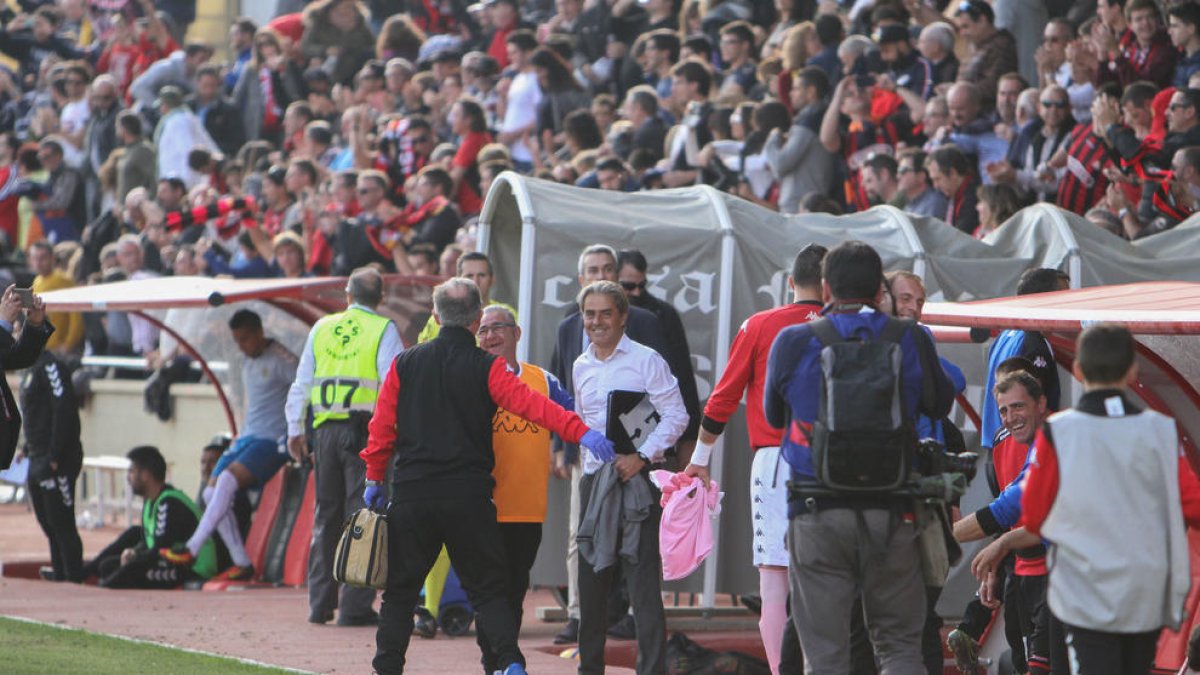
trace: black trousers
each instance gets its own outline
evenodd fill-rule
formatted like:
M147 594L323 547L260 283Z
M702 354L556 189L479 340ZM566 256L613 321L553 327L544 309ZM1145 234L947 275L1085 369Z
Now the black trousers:
M1023 672L1026 668L1026 653L1022 629L1021 596L1010 565L1006 562L997 568L997 585L1001 589L1005 624L1005 636L1010 648L1013 663L1018 672ZM957 627L977 642L980 642L993 617L993 610L984 606L977 596L969 602Z
M1051 672L1050 639L1049 628L1050 614L1046 601L1048 575L1030 576L1014 576L1009 579L1015 582L1018 591L1022 626L1021 630L1026 639L1027 665L1029 672L1033 675Z
M621 573L632 605L638 645L635 668L637 675L665 675L666 625L661 593L662 566L658 540L661 514L657 499L657 490L650 486L655 498L649 515L640 526L637 563L620 562ZM579 637L580 675L599 675L605 673L604 650L608 625L608 600L616 570L614 565L597 573L581 554L579 563L580 632ZM595 476L584 475L580 481L581 519L586 512ZM649 480L644 474L630 480Z
M123 565L120 560L123 550L135 548L144 540L142 527L130 527L82 568L85 577L97 576L101 587L120 589L172 589L180 587L187 581L199 579L189 568L170 564L151 554Z
M413 611L426 576L444 544L466 593L477 613L477 628L486 634L500 670L525 661L517 645L517 628L507 595L505 546L490 493L455 494L436 499L393 501L388 511L389 547L388 585L382 597L373 668L382 675L404 672L406 653L413 627Z
M504 571L506 578L507 596L508 602L514 613L516 632L519 634L523 618L523 604L529 585L531 569L535 561L542 536L542 523L499 523L499 529L503 540L505 555ZM492 648L484 630L477 630L477 639L482 655L481 661L485 675L490 675L500 668L498 656Z
M1154 663L1160 630L1132 634L1106 633L1063 624L1070 658L1079 667L1075 675L1147 675Z
M75 502L75 487L80 468L67 471L52 470L47 463L40 466L31 465L27 483L27 488L37 521L48 539L52 566L56 579L77 582L83 579L82 543L76 526L74 506Z

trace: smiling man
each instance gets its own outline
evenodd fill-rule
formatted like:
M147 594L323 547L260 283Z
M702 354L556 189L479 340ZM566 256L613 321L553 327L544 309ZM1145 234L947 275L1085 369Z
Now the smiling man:
M492 446L495 456L493 500L504 546L508 599L516 614L515 621L518 633L521 625L523 601L529 585L529 577L542 539L542 527L547 511L547 490L551 469L550 433L547 428L530 422L500 407L493 418ZM518 361L516 351L522 332L511 309L499 304L485 307L476 335L481 349L504 360L508 369L532 389L569 411L574 409L574 400L553 375L533 364ZM483 657L484 670L491 673L499 668L498 658L483 631L478 631L477 638Z
M665 360L653 349L632 340L624 333L631 306L620 285L609 281L599 281L584 287L577 300L590 344L573 364L575 401L580 416L591 429L606 429L608 422L610 394L615 391L643 392L661 419L634 452L607 458L585 449L582 455L583 475L579 484L582 518L576 528L579 550L578 588L580 612L579 633L580 675L592 675L605 673L604 647L606 640L608 593L618 566L629 592L638 642L636 672L640 675L665 672L666 626L661 594L662 571L658 535L661 512L656 491L651 487L646 469L664 460L666 450L673 445L688 425L688 416L677 382ZM605 529L603 511L616 508L620 522ZM632 505L636 507L642 518L628 518ZM636 537L636 542L622 541L625 537Z

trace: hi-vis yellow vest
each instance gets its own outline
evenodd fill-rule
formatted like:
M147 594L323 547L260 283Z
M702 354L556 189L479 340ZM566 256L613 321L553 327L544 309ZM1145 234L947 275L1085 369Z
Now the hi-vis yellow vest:
M380 342L390 320L382 316L352 307L344 312L323 317L317 324L313 342L315 364L313 386L310 393L314 429L329 420L346 420L352 411L372 414L381 384L377 367L377 354Z

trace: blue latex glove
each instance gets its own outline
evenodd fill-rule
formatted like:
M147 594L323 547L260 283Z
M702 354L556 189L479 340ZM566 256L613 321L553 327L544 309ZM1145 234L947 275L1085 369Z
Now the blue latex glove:
M388 497L387 492L384 486L367 485L365 488L363 497L366 507L372 511L383 512L386 510Z
M580 444L585 447L598 459L603 462L613 461L616 457L615 449L613 443L602 434L594 430L588 430L580 440Z

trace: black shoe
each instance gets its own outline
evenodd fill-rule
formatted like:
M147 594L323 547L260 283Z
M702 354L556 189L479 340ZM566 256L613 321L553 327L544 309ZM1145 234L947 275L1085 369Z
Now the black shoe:
M1192 632L1188 641L1187 656L1187 664L1189 669L1194 670L1200 670L1200 626L1197 626Z
M615 639L628 640L636 639L636 626L632 615L627 614L607 629L607 635Z
M436 636L438 628L438 623L429 610L422 606L418 606L414 612L414 624L413 633L424 639L431 639Z
M46 581L55 582L62 581L60 579L51 566L41 566L38 570L38 574L41 579Z
M555 637L553 641L555 645L573 644L578 642L579 636L579 620L574 618L569 618L564 627Z
M314 624L325 624L332 620L334 616L334 612L330 610L326 612L311 612L308 618L308 622Z
M760 596L756 594L746 594L739 597L740 603L756 615L761 615L762 600Z
M370 613L359 616L339 616L337 623L338 626L349 627L378 625L379 621L379 614L371 609Z

